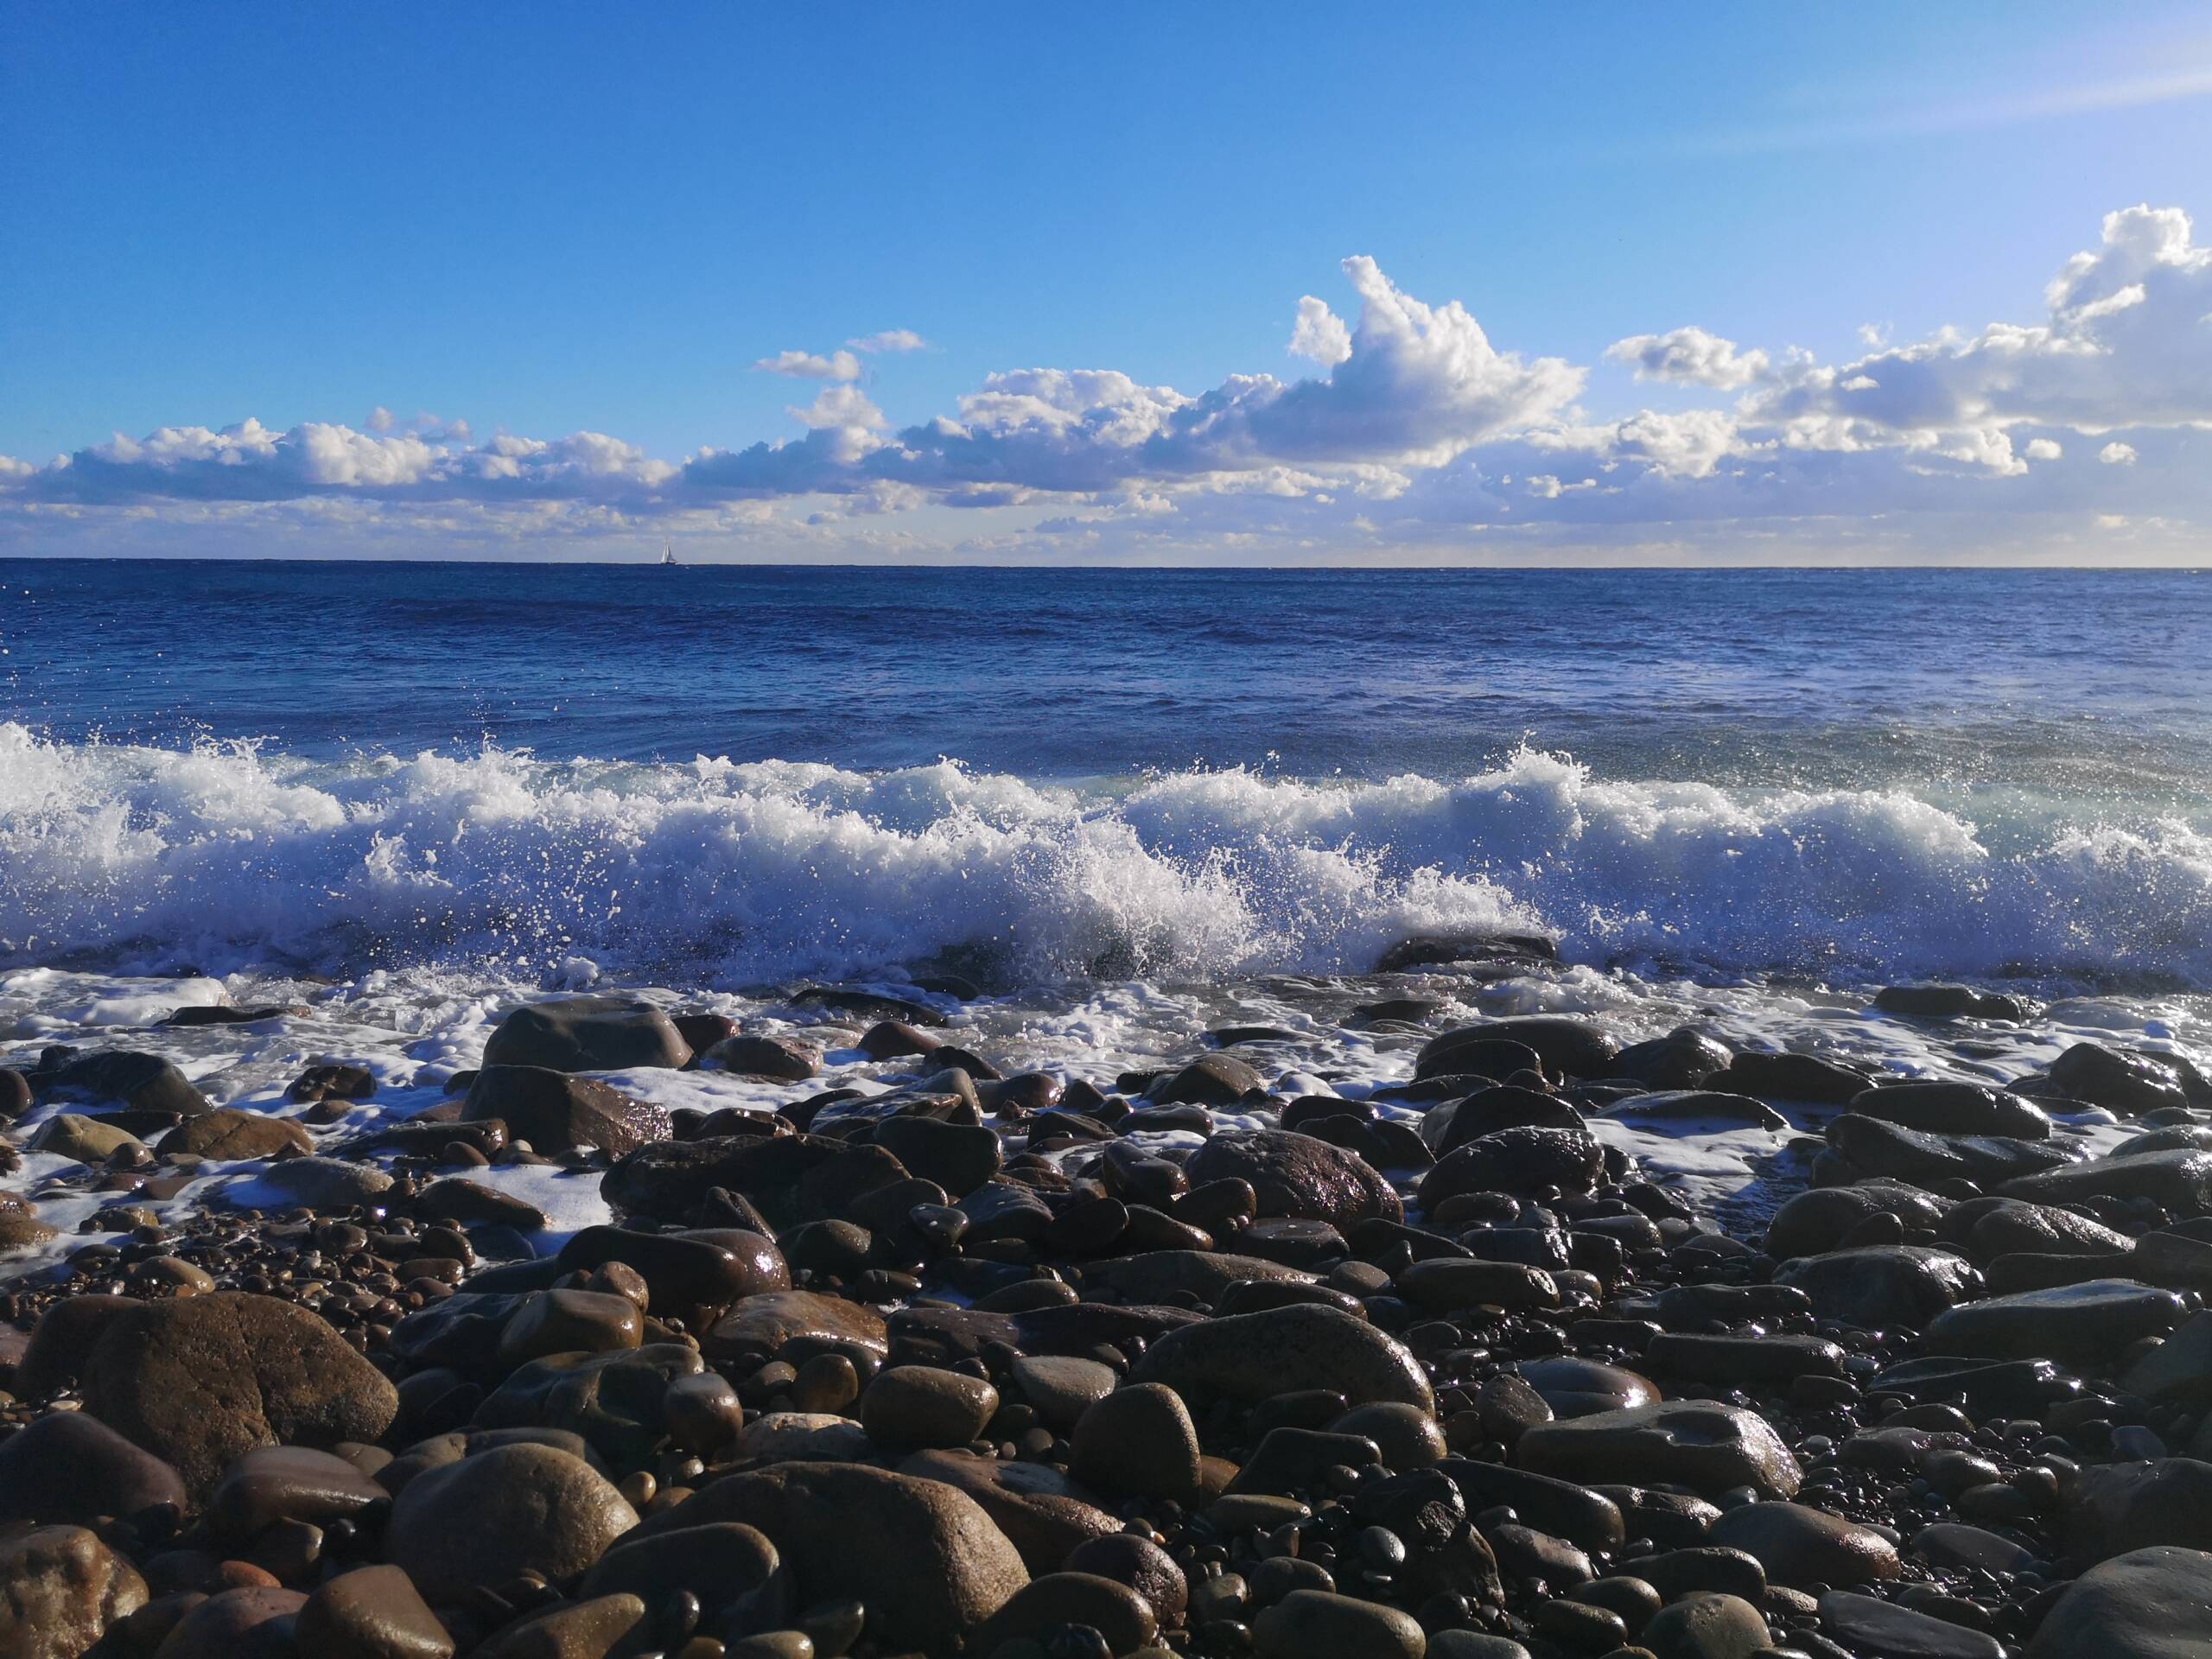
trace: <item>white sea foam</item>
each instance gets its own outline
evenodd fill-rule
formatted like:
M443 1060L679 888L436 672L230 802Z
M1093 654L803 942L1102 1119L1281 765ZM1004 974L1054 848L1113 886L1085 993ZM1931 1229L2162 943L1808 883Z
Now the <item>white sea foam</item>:
M2025 973L2212 985L2212 841L2201 824L2008 794L1941 802L1901 791L1737 791L1696 783L1601 779L1571 760L1530 750L1478 777L1339 785L1204 771L1094 786L1043 785L944 763L875 775L792 763L664 766L543 759L521 752L363 757L334 766L235 744L179 750L46 742L20 726L0 725L0 961L235 969L274 963L353 976L369 965L499 964L541 984L658 974L728 986L893 969L957 947L981 950L1016 982L1136 978L1220 982L1264 971L1360 971L1406 934L1512 927L1553 931L1573 958L1843 977Z

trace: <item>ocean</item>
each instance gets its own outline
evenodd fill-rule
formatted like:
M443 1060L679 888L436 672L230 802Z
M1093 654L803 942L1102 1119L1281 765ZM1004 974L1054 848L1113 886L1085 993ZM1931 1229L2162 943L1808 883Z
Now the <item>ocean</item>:
M2212 1052L2212 580L2146 572L1300 573L13 561L0 576L0 1062L24 1063L46 1042L129 1039L177 1056L213 1094L274 1090L312 1052L374 1059L389 1084L435 1087L519 996L614 988L760 1024L808 1019L787 998L812 982L896 988L950 967L989 994L967 1012L1011 1065L1100 1075L1177 1058L1224 1020L1297 1033L1279 1061L1296 1077L1374 1079L1409 1065L1411 1041L1370 1033L1350 1012L1384 987L1434 997L1446 1017L1560 1010L1596 1014L1628 1039L1695 1022L1740 1047L1808 1047L1910 1074L2018 1077L2076 1034ZM1869 1008L1883 983L1965 979L2037 1003L2036 1035L1942 1033ZM1373 975L1396 941L1507 931L1555 938L1558 967ZM275 1027L155 1028L175 1006L218 999L310 1009Z

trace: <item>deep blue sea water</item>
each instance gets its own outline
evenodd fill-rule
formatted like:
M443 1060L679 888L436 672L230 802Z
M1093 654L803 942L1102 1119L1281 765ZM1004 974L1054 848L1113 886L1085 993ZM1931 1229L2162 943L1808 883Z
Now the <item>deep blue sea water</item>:
M0 962L89 958L315 964L484 958L734 979L882 969L951 949L994 950L1020 976L1359 970L1390 938L1423 929L1538 925L1585 960L1738 974L2062 976L2200 986L2212 976L2212 577L2152 572L1209 572L3 562L0 581Z
M1293 778L1462 775L1497 763L1523 743L1571 753L1609 778L1748 784L2018 783L2202 798L2212 786L2212 576L2153 572L1237 572L0 561L0 715L60 740L162 744L252 737L305 757L499 745L556 759L814 760L862 769L913 766L950 755L982 770L1065 779L1189 766L1262 766Z

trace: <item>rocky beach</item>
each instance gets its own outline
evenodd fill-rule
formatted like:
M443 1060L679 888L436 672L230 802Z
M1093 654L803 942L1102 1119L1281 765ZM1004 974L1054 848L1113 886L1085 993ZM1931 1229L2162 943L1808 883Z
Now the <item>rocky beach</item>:
M2115 1031L2111 1005L1923 982L1797 996L1794 1042L1747 1041L1726 999L1681 984L1631 1001L1534 935L1410 938L1362 975L1272 976L1186 999L1186 1025L1116 1023L1111 987L1042 1007L942 971L693 997L668 991L376 1000L362 984L24 970L0 978L6 1142L0 1652L30 1658L906 1659L1332 1659L2170 1658L2212 1639L2212 1084L2171 1036Z
M108 0L0 8L0 1659L2212 1659L2212 35L2202 4L1979 6L294 6Z

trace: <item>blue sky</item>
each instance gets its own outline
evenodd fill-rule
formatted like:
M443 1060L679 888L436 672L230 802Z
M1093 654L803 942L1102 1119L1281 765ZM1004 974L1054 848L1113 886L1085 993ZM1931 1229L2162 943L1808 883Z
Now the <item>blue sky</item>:
M2211 274L2185 221L2106 222L2118 211L2212 212L2212 20L2191 7L1522 8L10 8L0 18L0 550L632 557L676 537L699 557L1440 559L1943 558L2188 559L2201 550L2209 448L2179 367L2210 365ZM2041 327L2054 365L2105 359L2096 386L1992 387L1983 330ZM1433 320L1370 332L1342 260L1371 258L1376 293L1464 308L1497 365ZM2070 311L2154 277L2133 306L2062 318L2046 290L2076 253L2113 251ZM1286 350L1306 296L1342 321L1355 354L1332 362ZM1678 340L1641 358L1618 343L1688 327L1741 348L1732 358ZM1124 384L991 381L1038 369L1113 372ZM927 346L834 358L846 342L897 329ZM786 351L822 358L827 380L756 369ZM1948 378L1941 408L1891 395L1928 374Z

